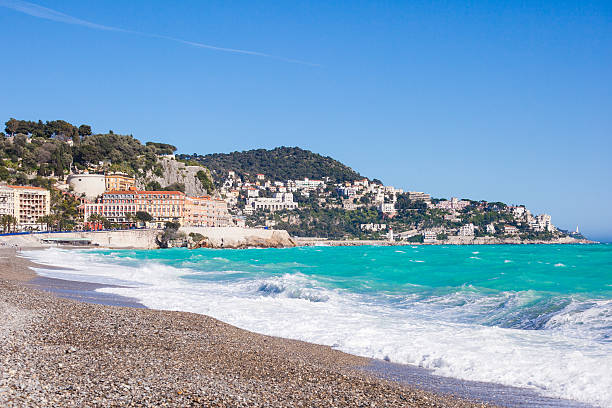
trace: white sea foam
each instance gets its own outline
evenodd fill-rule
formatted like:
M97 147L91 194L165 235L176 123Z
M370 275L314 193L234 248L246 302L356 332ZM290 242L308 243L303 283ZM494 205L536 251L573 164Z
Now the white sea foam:
M565 267L566 265L562 263L557 263L553 266L558 267Z
M181 276L203 273L195 270L176 268L156 263L120 261L121 265L105 263L96 253L76 252L67 257L64 251L54 249L30 253L35 260L76 269L72 271L42 270L44 275L106 283L130 283L130 288L106 288L102 291L138 298L149 308L187 311L206 314L242 328L262 333L329 345L346 352L376 358L387 358L394 362L415 364L433 370L437 374L470 380L492 382L535 389L547 395L572 399L612 407L612 344L593 340L587 336L578 336L574 329L597 317L602 325L610 323L612 302L601 302L587 308L578 301L572 302L557 316L547 323L549 330L522 330L452 322L452 313L464 313L465 307L474 312L502 302L506 308L519 307L535 300L536 294L530 291L513 294L500 294L500 298L475 296L468 285L461 295L452 294L417 303L410 309L373 302L359 294L324 288L311 278L300 274L291 274L259 279L237 279L229 281L185 280ZM445 313L431 313L442 309Z

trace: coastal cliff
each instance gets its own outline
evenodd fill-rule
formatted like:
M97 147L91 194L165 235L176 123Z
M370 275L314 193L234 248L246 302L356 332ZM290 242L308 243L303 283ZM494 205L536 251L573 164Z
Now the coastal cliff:
M201 196L212 192L212 177L209 170L205 167L197 165L189 165L183 162L177 160L172 157L159 157L158 162L159 166L157 172L149 170L144 177L137 179L137 188L145 189L147 185L152 182L158 183L163 188L173 185L180 185L184 186L184 191L187 196ZM209 185L205 186L202 181L202 174L207 179L211 181Z

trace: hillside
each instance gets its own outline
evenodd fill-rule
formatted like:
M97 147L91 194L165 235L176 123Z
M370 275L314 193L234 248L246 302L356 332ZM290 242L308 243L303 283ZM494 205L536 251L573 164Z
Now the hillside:
M187 166L183 163L168 160L162 156L173 154L177 147L163 143L148 142L143 144L131 135L120 135L111 131L103 134L92 134L90 125L75 126L63 120L41 122L11 119L5 123L5 134L0 133L0 181L15 184L41 186L49 188L55 180L62 179L71 172L79 172L88 170L92 172L123 172L135 177L140 188L152 189L178 189L192 195L200 195L213 190L210 172L202 166Z
M296 180L307 178L312 179L321 179L328 176L331 181L337 182L352 181L363 178L360 174L349 167L330 157L323 156L297 147L279 147L271 150L260 149L228 153L219 153L204 155L178 155L181 159L197 161L209 169L216 180L222 180L226 178L229 171L233 170L238 175L245 179L254 178L257 173L264 174L268 179L277 181Z

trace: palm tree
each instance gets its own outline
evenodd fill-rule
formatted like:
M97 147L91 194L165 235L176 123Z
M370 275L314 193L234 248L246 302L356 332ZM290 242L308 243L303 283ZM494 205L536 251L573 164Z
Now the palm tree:
M46 228L48 232L49 231L51 226L55 224L55 218L53 215L49 214L38 218L38 223L43 224L45 224L47 228Z
M16 230L17 220L14 216L7 214L0 216L0 225L2 225L2 230L4 233L11 232L12 229L13 233Z
M13 227L13 232L17 231L16 230L17 224L17 218L11 215L8 215L9 219Z
M0 224L2 227L2 232L5 233L7 232L8 222L8 215L1 215L0 218Z

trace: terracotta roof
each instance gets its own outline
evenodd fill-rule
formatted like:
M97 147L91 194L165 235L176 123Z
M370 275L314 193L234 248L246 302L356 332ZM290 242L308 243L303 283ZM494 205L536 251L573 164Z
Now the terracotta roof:
M133 195L136 194L143 195L148 194L146 195L159 194L182 195L186 195L182 192L178 191L143 191L135 190L127 191L123 190L125 191L108 191L102 194L129 194Z
M178 191L136 191L136 193L141 194L164 194L181 195L185 195L185 193Z
M6 185L6 187L17 189L26 189L35 190L39 190L48 191L45 189L40 187L28 186L7 185Z

